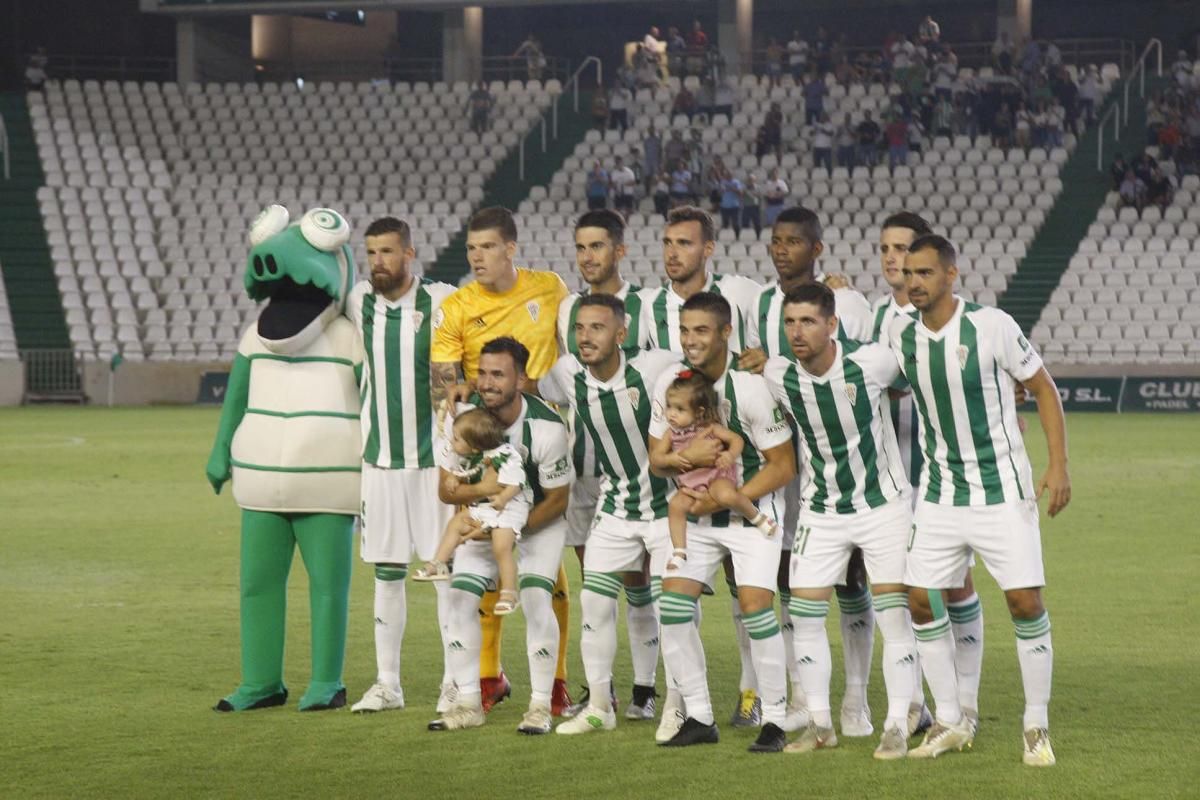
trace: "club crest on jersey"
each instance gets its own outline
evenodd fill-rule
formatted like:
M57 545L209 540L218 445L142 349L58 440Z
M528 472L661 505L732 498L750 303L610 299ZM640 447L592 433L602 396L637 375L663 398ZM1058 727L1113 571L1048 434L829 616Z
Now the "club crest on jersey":
M540 309L540 305L535 301L531 301L525 305L531 319L535 324L538 320Z
M857 386L852 383L847 383L845 386L845 393L849 402L852 406L856 404L857 394Z
M425 319L424 313L420 311L415 311L412 315L414 330L419 331Z
M956 349L957 360L960 365L960 369L965 369L966 367L969 354L969 350L967 346L963 345L959 345Z
M641 397L640 390L636 387L630 387L626 389L627 395L632 407L636 410L638 406Z

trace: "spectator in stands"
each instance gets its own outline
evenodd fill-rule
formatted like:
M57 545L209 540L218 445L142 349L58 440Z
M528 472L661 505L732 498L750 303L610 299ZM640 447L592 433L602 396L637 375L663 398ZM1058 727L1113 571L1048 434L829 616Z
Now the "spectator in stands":
M790 73L798 85L808 69L809 47L807 41L802 38L798 29L793 31L792 37L787 44L787 55Z
M968 136L973 143L979 132L978 118L976 112L976 100L974 95L964 94L955 98L955 129L957 133Z
M696 107L697 112L705 119L710 120L714 112L715 94L715 88L713 84L710 80L702 80L699 90L695 93Z
M490 122L490 113L494 104L494 99L488 90L484 81L480 81L475 89L469 94L470 124L471 130L479 135L488 130Z
M879 142L881 130L877 122L872 118L871 111L868 109L863 111L863 119L856 128L858 150L857 155L857 163L870 167L874 167L878 161Z
M637 90L637 80L636 73L630 65L623 62L617 69L616 78L616 84L625 87L632 93Z
M916 49L905 34L901 33L896 42L892 45L890 54L891 60L893 80L903 87L907 87L910 80L910 71L915 67Z
M1097 106L1101 93L1100 77L1096 65L1089 64L1080 82L1078 94L1081 113L1085 116L1088 125L1093 124Z
M609 94L608 104L609 114L609 128L619 128L623 134L628 126L628 108L632 101L632 95L628 88L618 83L613 86Z
M996 71L1003 75L1011 75L1015 54L1015 47L1007 31L1001 31L992 46L992 62Z
M700 19L694 19L692 25L692 29L688 37L688 46L691 51L698 54L703 54L707 49L709 45L709 39L702 27Z
M1178 89L1187 91L1191 88L1193 69L1188 53L1185 49L1180 49L1177 54L1177 60L1171 65L1170 72Z
M647 59L653 61L656 65L665 52L666 44L660 37L660 29L656 26L651 26L643 38L642 44Z
M593 94L591 106L591 114L594 127L601 131L606 130L609 122L609 108L607 96L601 87L597 87Z
M857 133L851 115L847 113L842 116L842 123L838 128L835 141L836 149L836 164L851 170L856 166L856 153Z
M677 27L671 25L668 29L666 54L669 70L672 75L685 75L685 60L687 53L687 46L686 41Z
M741 228L753 227L756 237L761 234L761 191L758 186L755 174L751 172L747 177L742 192L742 203Z
M1064 137L1067 114L1065 109L1055 97L1046 108L1046 139L1044 145L1047 149L1062 147L1064 143Z
M1160 167L1156 165L1151 171L1150 180L1146 182L1146 203L1158 205L1163 211L1171 203L1173 194L1171 180L1165 175Z
M778 168L772 168L768 176L767 182L763 190L763 196L765 200L765 225L773 226L776 219L783 209L790 190L788 184L781 176Z
M688 158L687 165L693 179L692 193L696 204L707 188L711 188L713 181L711 166L714 160L704 145L700 128L692 128L691 133L691 141L688 146ZM718 155L714 161L723 165ZM714 209L716 205L715 197L712 201Z
M722 200L722 194L725 188L724 181L731 176L725 165L721 156L716 156L709 165L696 163L690 165L694 173L701 169L704 177L703 186L704 192L708 197L714 211L719 210Z
M1154 93L1147 101L1145 107L1146 132L1147 144L1154 145L1158 143L1158 135L1161 128L1166 123L1165 105L1161 93Z
M952 99L954 84L957 78L957 62L952 51L945 49L941 53L933 70L932 82L935 95L939 99L943 98Z
M896 167L907 163L908 151L908 125L902 116L895 114L885 128L884 135L888 145L889 163L890 170L894 172Z
M683 141L680 129L673 129L664 149L665 163L672 170L676 163L685 159L687 155L687 144Z
M1046 70L1052 73L1058 70L1062 65L1063 58L1060 50L1053 41L1048 40L1044 43L1043 52L1043 60Z
M918 41L928 47L932 43L936 43L940 41L940 25L933 19L931 15L926 15L918 26L917 33Z
M662 162L662 141L652 123L644 137L642 146L643 156L643 174L648 182L656 179L659 173ZM646 189L649 191L649 184Z
M831 45L828 33L823 26L819 26L813 48L815 57L817 73L822 77L830 70L830 53Z
M1172 159L1183 140L1183 132L1178 114L1172 113L1166 124L1161 127L1158 133L1158 145L1160 149L1160 155L1165 159Z
M686 115L690 122L693 118L696 111L696 98L686 85L681 85L679 91L675 97L672 106L672 115Z
M1014 142L1016 146L1027 151L1034 143L1033 135L1034 125L1034 114L1027 106L1025 102L1021 100L1018 104L1014 119Z
M766 49L766 62L767 74L770 80L772 87L778 86L781 79L783 64L783 50L778 41L775 37L770 37Z
M1013 114L1007 102L1002 102L993 119L991 129L994 145L1000 148L1007 149L1012 145Z
M1112 187L1114 191L1118 191L1124 179L1125 175L1129 170L1129 166L1122 153L1117 153L1110 167L1110 176L1112 179Z
M921 120L920 116L913 116L909 118L907 131L908 135L908 146L909 152L921 155L924 151L924 145L926 130Z
M952 137L956 134L955 123L955 116L956 112L954 104L949 96L941 96L937 101L933 111L932 120L932 127L935 136Z
M1147 184L1131 170L1127 170L1118 190L1121 202L1123 207L1134 207L1140 212L1145 200Z
M824 166L826 170L832 171L833 166L832 157L832 150L837 130L836 126L831 122L827 113L822 113L818 121L813 127L813 137L812 141L813 163L815 167Z
M692 173L687 167L683 159L679 159L675 163L670 179L670 192L671 208L693 203L692 184Z
M531 32L513 54L513 58L525 56L528 80L541 80L542 71L546 65L546 58L538 38Z
M654 176L653 189L653 200L656 214L665 217L669 211L671 198L670 196L671 178L666 172L659 172Z
M727 168L722 168L720 184L720 199L719 206L722 228L730 228L737 234L740 230L743 185L740 180L736 179Z
M631 167L627 166L621 156L616 156L614 166L609 175L609 183L612 192L614 208L628 216L633 210L636 198L637 177Z
M725 76L726 64L724 57L716 43L711 44L706 52L703 69L703 74L716 83L722 82Z
M656 59L645 49L643 45L639 44L635 56L635 71L637 87L641 89L654 89L661 85L659 72Z
M824 111L824 101L828 91L824 78L824 73L818 72L812 76L803 89L805 104L805 118L806 124L812 124L816 122Z
M780 104L776 102L771 104L757 135L756 155L760 159L770 151L775 151L777 158L781 156L783 117Z
M1144 152L1131 163L1131 168L1139 179L1148 186L1153 170L1158 167L1158 162L1148 153Z
M1026 43L1021 55L1021 71L1026 84L1031 83L1034 76L1039 74L1043 65L1043 55L1041 47L1037 40L1031 37Z
M1064 110L1064 129L1077 133L1076 127L1079 116L1079 93L1078 88L1065 66L1060 66L1056 72L1052 75L1050 84L1053 95Z
M587 175L586 184L586 194L589 211L607 207L610 184L608 173L603 169L599 161L595 161L593 168Z
M29 56L24 73L25 88L29 91L41 91L47 79L47 71L48 59L44 47L39 47Z

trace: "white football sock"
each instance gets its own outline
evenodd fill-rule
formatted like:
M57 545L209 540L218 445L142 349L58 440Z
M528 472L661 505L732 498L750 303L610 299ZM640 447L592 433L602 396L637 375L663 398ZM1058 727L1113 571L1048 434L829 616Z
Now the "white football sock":
M935 716L942 725L955 725L961 722L962 716L958 698L957 681L954 664L954 648L948 616L941 616L926 624L914 624L913 629L924 675L935 702Z
M1051 694L1053 651L1048 613L1044 611L1041 616L1032 620L1013 620L1017 637L1017 648L1025 696L1024 729L1036 728L1048 728L1048 706Z
M612 670L617 648L616 622L617 598L621 585L620 578L614 574L585 571L580 598L582 631L580 649L589 688L589 701L592 706L606 711L611 709L611 688Z
M436 593L436 603L437 621L444 654L449 641L448 627L450 588L449 581L432 582ZM441 681L443 685L452 683L453 681L448 663L444 657L443 662L443 673Z
M531 586L519 590L526 624L526 643L530 674L531 704L549 705L556 671L559 640L559 629L552 605L552 593L542 586Z
M793 627L793 647L808 710L814 723L822 727L832 727L830 696L830 684L832 669L832 661L826 624L829 605L828 601L807 600L793 595L790 604Z
M916 646L905 592L877 594L874 599L877 624L884 639L882 668L888 702L887 717L884 728L897 727L907 733L907 712L913 696L914 668L916 661Z
M780 593L780 612L779 621L785 649L785 658L793 702L794 705L802 698L803 694L799 676L799 671L794 656L793 635L793 626L791 614L788 606L791 595L787 593Z
M852 708L865 708L867 704L867 692L873 655L875 625L870 593L864 588L860 596L854 597L838 596L845 676L845 695L843 705Z
M750 645L758 687L763 723L772 723L781 727L785 722L787 701L787 674L783 641L772 604L765 609L744 616L743 621L750 639Z
M751 654L750 640L743 621L743 617L735 586L730 586L731 598L731 615L733 620L738 647L741 669L739 680L739 693L748 689L756 691L758 687L754 669L754 661Z
M406 625L406 586L405 582L406 568L376 566L374 586L374 637L377 668L377 682L393 691L400 691L401 648Z
M973 594L965 600L946 604L955 645L955 662L958 679L960 704L965 708L979 710L978 698L983 658L984 638L984 630L981 604L977 595Z
M625 587L627 601L626 610L627 631L632 662L634 683L643 686L654 687L659 651L659 627L658 616L652 600L652 591L650 586L643 587Z
M463 589L452 588L448 593L448 643L446 649L446 660L462 704L478 703L480 672L479 663L482 635L479 617L480 596Z
M670 676L683 698L689 716L704 724L713 724L714 720L707 682L705 655L697 626L693 623L697 603L695 599L678 593L664 592L660 600L662 611L662 650L665 662L669 664Z

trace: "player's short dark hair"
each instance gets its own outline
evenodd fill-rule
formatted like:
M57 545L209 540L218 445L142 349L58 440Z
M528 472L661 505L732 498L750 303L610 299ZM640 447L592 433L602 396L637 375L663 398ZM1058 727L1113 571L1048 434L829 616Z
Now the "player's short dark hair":
M615 295L604 293L589 293L582 296L579 302L579 308L590 307L601 307L608 308L622 325L626 317L626 307L623 300Z
M822 225L816 213L809 209L798 206L792 206L782 210L776 218L774 225L785 223L797 225L801 227L804 238L811 243L821 242L823 233Z
M487 341L481 349L481 354L510 354L519 375L526 373L529 356L529 351L526 346L516 339L509 336L503 336Z
M820 282L814 282L794 288L784 295L784 305L791 304L809 303L817 306L822 316L827 319L835 315L836 309L835 294L828 286Z
M940 265L944 267L955 266L957 253L953 244L947 238L934 234L926 234L915 239L909 246L909 254L925 250L931 249L936 251Z
M905 228L911 230L918 237L929 235L933 232L931 227L927 221L919 215L909 211L900 211L889 216L883 222L882 229L895 228Z
M479 210L472 215L468 223L468 232L475 232L495 229L499 231L504 242L515 242L517 238L517 229L512 212L508 209L501 206L491 206Z
M506 434L505 427L499 419L488 410L481 408L474 408L455 417L453 427L462 439L475 450L480 452L495 449L506 441Z
M587 212L580 216L575 226L576 231L582 228L592 227L604 229L615 246L623 243L626 223L621 214L611 209L595 209Z
M393 233L398 234L406 246L412 242L410 226L406 221L390 216L385 216L372 221L365 230L364 237L374 237Z
M671 210L667 217L667 227L688 222L699 222L701 229L702 241L706 243L715 239L716 234L712 216L702 208L690 205L683 205Z
M691 311L704 311L717 317L720 326L723 327L732 324L732 310L728 301L720 295L714 292L702 291L693 295L685 301L681 308L680 313Z

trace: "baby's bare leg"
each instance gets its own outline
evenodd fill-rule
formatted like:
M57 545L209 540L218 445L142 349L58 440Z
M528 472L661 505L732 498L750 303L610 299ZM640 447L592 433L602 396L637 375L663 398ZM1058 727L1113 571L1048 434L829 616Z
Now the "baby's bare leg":
M518 569L515 551L516 535L512 529L504 528L494 528L491 533L491 544L493 556L497 564L499 575L499 589L503 591L517 591L518 585Z

